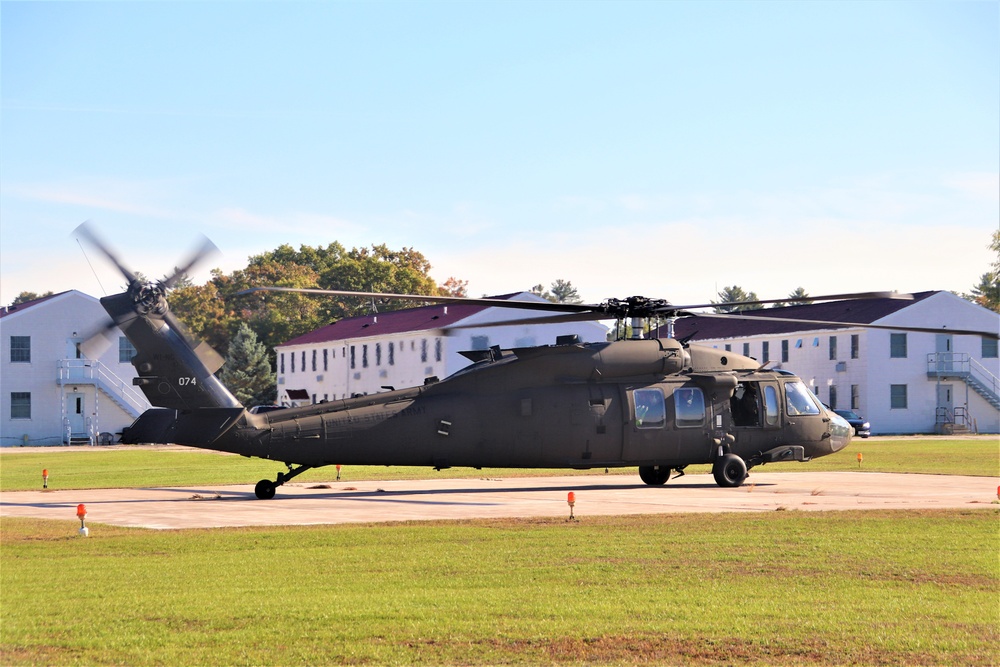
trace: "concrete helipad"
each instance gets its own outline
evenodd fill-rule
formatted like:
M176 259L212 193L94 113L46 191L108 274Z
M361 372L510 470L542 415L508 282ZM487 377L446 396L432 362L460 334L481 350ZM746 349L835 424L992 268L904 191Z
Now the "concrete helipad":
M568 517L567 493L575 492L575 516L694 512L752 512L786 510L850 510L996 507L998 478L984 477L848 472L754 473L744 486L734 489L719 488L710 475L687 475L660 487L647 487L635 476L608 476L454 479L366 482L332 482L324 484L286 484L273 500L257 500L251 486L238 486L14 492L0 492L0 515L74 520L78 503L86 504L88 522L159 529L276 525L292 525L514 517Z

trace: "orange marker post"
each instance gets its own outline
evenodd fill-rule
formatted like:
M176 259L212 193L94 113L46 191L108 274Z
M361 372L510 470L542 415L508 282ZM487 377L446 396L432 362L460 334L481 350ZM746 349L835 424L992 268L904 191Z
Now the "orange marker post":
M857 459L859 466L860 469L862 464L863 459L863 455L860 451L857 454Z
M336 481L340 481L341 479L341 468L342 468L341 464L336 464L336 470L337 472Z
M81 536L86 537L89 535L89 529L85 525L85 518L87 514L86 508L84 504L78 504L77 509L77 515L81 522L81 527L79 533Z
M43 485L43 489L47 489L47 484L49 475L47 469L43 469L42 473Z
M570 508L570 515L568 520L575 520L574 512L575 500L575 494L573 491L569 491L567 498L567 502Z

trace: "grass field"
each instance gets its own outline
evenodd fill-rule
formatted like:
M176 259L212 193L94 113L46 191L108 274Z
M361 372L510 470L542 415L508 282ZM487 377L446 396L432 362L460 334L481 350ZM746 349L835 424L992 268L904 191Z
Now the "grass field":
M327 664L518 665L554 664L815 665L1000 665L1000 510L987 504L970 510L764 513L588 517L580 522L540 519L164 531L93 525L90 539L76 538L77 522L0 517L0 663L4 665L323 665ZM0 452L0 486L5 491L40 488L40 469L49 468L52 488L248 483L277 472L277 464L196 451L106 450L56 451L39 453ZM848 451L804 464L768 465L767 470L858 470L856 452L864 452L863 470L1000 476L996 439L916 439L856 441ZM426 476L551 474L555 471L492 471L349 467L346 479L381 479ZM336 471L321 468L298 479L328 480Z
M997 510L973 511L784 513L597 517L585 521L515 520L183 531L154 531L103 526L89 539L72 538L74 523L2 518L2 635L1 664L255 665L346 664L541 664L994 665L999 663Z
M66 451L56 448L42 452L21 452L14 448L0 450L0 489L7 491L39 489L42 483L41 472L46 468L50 473L49 487L55 489L148 487L198 485L252 484L263 478L273 478L284 467L279 463L191 449L167 450L138 447L107 449L97 448L87 451ZM856 440L842 452L805 463L771 464L762 469L769 472L782 470L811 471L858 470L857 452L864 454L860 470L876 472L906 472L1000 476L1000 442L994 437L962 439L914 438ZM429 468L366 466L349 466L342 471L345 480L404 479L435 477L507 477L531 475L602 474L604 469L578 472L562 470L513 470L456 468L438 472ZM309 471L296 478L297 482L330 481L337 473L331 466ZM636 468L611 469L611 473L636 475ZM710 472L710 466L690 466L687 472Z

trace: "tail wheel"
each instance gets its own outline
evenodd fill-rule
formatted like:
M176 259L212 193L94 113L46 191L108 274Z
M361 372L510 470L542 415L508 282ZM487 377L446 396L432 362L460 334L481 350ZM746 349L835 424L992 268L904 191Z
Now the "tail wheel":
M742 458L732 453L728 453L717 459L713 467L713 474L718 485L722 487L738 487L744 482L747 476L747 469L746 464Z
M665 466L639 466L639 475L642 481L646 484L652 486L664 485L669 480L671 469Z

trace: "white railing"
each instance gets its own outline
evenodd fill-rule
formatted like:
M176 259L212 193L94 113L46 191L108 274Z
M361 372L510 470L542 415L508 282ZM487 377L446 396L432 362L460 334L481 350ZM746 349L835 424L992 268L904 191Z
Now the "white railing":
M103 364L99 361L86 359L63 359L58 361L58 380L61 385L76 383L97 385L109 395L120 401L137 415L150 408L150 404L142 393L127 382L113 373Z

